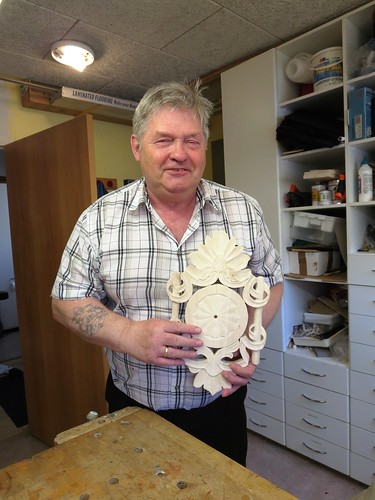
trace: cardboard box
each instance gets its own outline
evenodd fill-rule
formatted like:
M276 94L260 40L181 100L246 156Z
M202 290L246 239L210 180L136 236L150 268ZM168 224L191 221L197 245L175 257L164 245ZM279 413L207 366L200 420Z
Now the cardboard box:
M368 138L374 135L372 128L372 100L375 96L375 90L365 87L364 88L354 89L350 91L348 96L349 102L349 141L351 141Z
M322 250L288 247L289 261L289 273L307 276L320 276L340 269L341 265L341 256L339 250Z

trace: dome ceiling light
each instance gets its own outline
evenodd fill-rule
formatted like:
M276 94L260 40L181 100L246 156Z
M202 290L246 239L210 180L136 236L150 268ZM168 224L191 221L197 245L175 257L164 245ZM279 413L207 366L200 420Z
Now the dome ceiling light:
M94 62L94 51L88 46L78 42L66 40L61 40L51 45L51 55L57 62L71 67L81 72L89 65Z

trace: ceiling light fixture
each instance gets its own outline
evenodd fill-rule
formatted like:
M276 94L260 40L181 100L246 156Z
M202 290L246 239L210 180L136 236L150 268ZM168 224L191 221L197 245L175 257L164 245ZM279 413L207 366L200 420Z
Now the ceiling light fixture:
M59 63L72 67L81 72L89 65L94 62L94 53L92 49L86 45L78 42L65 40L61 40L51 45L51 55Z

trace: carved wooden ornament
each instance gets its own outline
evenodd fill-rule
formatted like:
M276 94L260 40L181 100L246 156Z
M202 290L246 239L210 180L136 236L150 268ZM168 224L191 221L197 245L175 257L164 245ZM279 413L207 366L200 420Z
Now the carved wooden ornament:
M185 322L201 327L202 333L196 338L202 338L203 346L197 349L198 355L196 359L185 361L191 372L196 374L194 381L194 387L203 387L213 395L223 388L230 388L231 384L224 379L221 374L224 370L230 371L229 364L236 353L235 362L245 367L250 361L248 349L252 351L251 360L254 365L259 364L259 351L264 347L266 340L266 332L262 325L262 309L269 300L270 290L262 277L254 277L247 265L250 257L243 253L243 247L237 245L234 237L230 239L225 231L218 231L206 238L206 243L197 245L198 250L188 256L189 264L184 272L174 272L167 283L167 292L172 304L172 321L179 321L179 303L186 303ZM247 305L255 309L253 323L248 326L248 314ZM199 289L193 293L193 286Z

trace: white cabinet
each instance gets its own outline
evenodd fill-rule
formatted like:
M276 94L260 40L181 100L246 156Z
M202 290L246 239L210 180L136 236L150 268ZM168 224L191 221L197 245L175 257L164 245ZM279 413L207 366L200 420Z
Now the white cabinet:
M371 473L375 473L375 458L370 452L374 429L364 412L375 419L375 253L361 252L368 225L375 226L375 201L364 203L358 201L357 172L363 157L375 163L375 137L349 142L348 95L352 89L367 87L375 89L375 72L353 78L351 70L356 51L371 38L373 33L372 14L375 8L375 1L364 6L282 45L222 73L222 89L225 171L227 184L253 196L260 202L273 238L281 253L286 277L284 294L281 309L268 330L267 347L275 358L261 364L249 386L247 406L249 427L295 450L368 484L372 481ZM343 256L348 271L337 275L299 279L290 275L287 247L292 244L291 229L294 214L300 211L337 217L344 221ZM331 285L348 286L349 363L305 355L303 349L289 350L289 341L294 325L301 323L308 301L327 294ZM285 147L276 141L276 129L286 115L299 110L335 115L343 118L345 143L333 147L283 154ZM343 47L343 81L302 96L300 86L287 78L285 72L288 62L300 52L315 53L327 47ZM325 168L344 171L346 181L346 202L339 205L288 207L285 202L285 196L293 183L302 191L309 191L312 183L303 179L305 170ZM277 357L284 352L283 362Z
M349 450L350 446L349 429L349 370L344 364L338 363L333 360L325 361L320 358L312 357L311 353L305 352L300 355L296 352L289 350L285 355L285 378L286 422L286 445L293 449L344 473L349 475Z
M349 292L350 314L349 318L350 338L350 384L351 406L350 410L351 436L351 444L350 469L352 477L363 482L370 484L375 473L375 335L375 286L369 286L369 280L373 279L373 273L369 266L359 265L359 273L364 285L349 285ZM367 262L371 259L360 258L359 263Z
M261 353L260 364L249 383L245 404L247 415L248 428L273 440L281 444L285 444L285 430L284 426L285 418L284 395L283 370L283 353L265 347Z
M266 221L277 247L280 248L279 218L274 215L279 213L279 191L277 183L277 145L274 139L277 120L275 113L276 97L275 74L274 70L275 60L275 51L269 51L242 64L222 75L222 90L225 163L226 167L225 176L227 185L248 193L253 196L261 203ZM282 352L288 339L283 338L281 326L282 320L281 310L267 330L267 347L261 354L261 362L248 388L248 398L246 404L248 419L248 428L280 443L285 444L283 369ZM272 396L272 415L270 411L271 406L270 396Z

